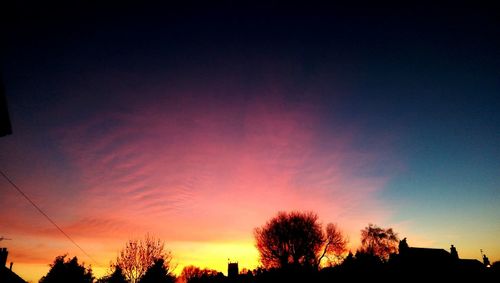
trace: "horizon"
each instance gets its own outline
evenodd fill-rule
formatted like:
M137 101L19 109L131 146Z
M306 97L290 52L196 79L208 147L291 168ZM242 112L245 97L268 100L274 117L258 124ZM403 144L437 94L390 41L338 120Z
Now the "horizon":
M408 237L409 246L446 249L454 244L461 258L481 259L483 250L492 262L500 261L500 145L499 22L490 3L416 5L408 3L287 5L254 3L156 4L99 4L78 2L69 4L18 3L7 10L1 75L13 133L0 138L0 169L98 264L94 263L2 178L0 182L0 237L11 238L0 243L9 249L9 262L14 261L14 271L26 280L39 281L56 256L67 254L91 265L95 275L100 278L128 240L151 234L163 240L178 266L194 265L227 273L227 258L240 262L240 268L254 269L259 263L252 232L281 211L314 211L323 225L333 222L349 237L349 249L356 250L360 243L360 230L370 223L393 229L402 237Z

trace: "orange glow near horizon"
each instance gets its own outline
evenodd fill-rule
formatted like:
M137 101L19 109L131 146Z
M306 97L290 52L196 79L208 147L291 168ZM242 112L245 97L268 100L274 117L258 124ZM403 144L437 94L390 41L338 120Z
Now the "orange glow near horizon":
M109 272L126 243L149 235L164 242L165 249L171 252L173 272L178 275L186 265L226 272L228 259L239 263L239 270L259 268L259 257L253 232L281 212L314 212L324 229L331 222L348 238L348 249L354 253L360 248L361 230L371 224L394 231L412 247L444 249L454 245L460 258L481 260L484 253L492 264L500 260L500 23L496 1L470 1L466 4L408 4L404 1L358 5L342 1L285 5L247 1L163 1L65 1L63 6L46 1L14 1L2 18L2 50L0 74L0 169L15 185L0 177L0 239L0 247L8 248L7 268L12 261L14 273L33 283L45 276L56 257L65 255L91 267L97 280Z
M33 164L29 173L22 169L11 177L77 241L99 262L95 273L102 273L128 239L141 237L148 232L161 238L172 252L179 270L182 266L193 264L225 272L228 258L240 262L241 268L255 268L258 264L257 252L253 243L253 229L262 225L280 210L310 210L318 213L321 221L338 223L346 232L353 233L369 221L380 221L391 213L372 196L385 184L386 176L370 176L367 168L378 158L370 153L359 151L350 146L355 136L355 130L338 130L333 136L322 130L314 109L303 105L289 105L277 95L254 101L199 101L184 94L175 106L160 101L145 105L139 113L107 113L67 130L61 129L53 132L57 138L60 157L66 164ZM26 203L17 195L12 193L7 195L17 214L2 220L2 225L9 228L3 232L16 239L10 246L12 259L20 264L37 263L47 266L59 254L75 255L87 263L91 263ZM40 269L31 269L19 273L34 280L41 276ZM367 172L364 177L354 172Z
M189 95L184 95L173 105L164 100L146 103L134 113L106 113L71 127L52 131L56 150L50 157L39 153L35 158L44 162L31 162L27 159L10 164L9 172L13 180L58 222L99 264L90 261L17 194L10 189L3 200L9 207L5 210L17 212L0 217L3 233L14 239L7 244L10 251L9 260L15 262L15 272L34 283L48 271L48 265L59 255L78 256L79 260L91 265L97 278L104 275L128 239L140 238L149 233L165 241L166 248L171 250L177 275L186 264L226 272L228 258L240 262L240 268L254 269L258 264L258 255L253 242L253 229L262 225L279 211L299 210L317 212L322 223L336 222L350 240L351 249L355 250L359 242L359 231L369 223L390 226L403 233L412 230L404 223L389 223L394 208L381 201L378 195L392 176L376 172L376 165L383 159L386 166L399 170L396 162L392 161L386 144L390 137L383 137L377 154L353 147L359 137L355 125L339 125L319 123L321 113L307 105L294 105L280 99L279 90L273 90L278 94L252 101L199 101Z

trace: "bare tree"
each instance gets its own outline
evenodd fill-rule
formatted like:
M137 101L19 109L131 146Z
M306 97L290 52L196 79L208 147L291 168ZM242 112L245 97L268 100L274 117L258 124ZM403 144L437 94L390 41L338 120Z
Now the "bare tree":
M203 277L207 280L210 278L218 276L219 272L215 270L209 269L201 269L198 267L191 265L184 267L179 278L179 282L186 283L203 282Z
M370 224L361 231L361 243L362 245L361 250L362 252L380 257L383 260L387 260L392 253L397 253L399 240L397 235L392 228L385 229L372 224Z
M195 279L201 277L202 273L201 269L198 267L191 265L184 267L179 278L180 278L180 282L185 283L189 283Z
M335 223L328 223L325 232L325 236L323 250L317 261L317 266L321 265L321 261L325 258L327 259L329 263L334 263L340 259L342 255L347 252L347 246L348 240L342 233Z
M254 234L256 241L256 246L260 255L260 260L264 267L269 268L275 267L280 268L292 266L298 266L319 267L321 260L335 254L339 255L344 252L347 241L335 224L329 224L325 232L322 231L322 226L318 221L318 217L315 213L309 212L301 212L293 211L288 213L284 212L280 212L262 227L256 228Z
M157 239L148 234L146 234L145 238L141 240L136 239L128 241L125 247L120 251L116 265L120 267L127 278L131 283L136 283L154 263L157 259L162 259L165 266L169 267L172 259L171 253L164 250L164 243L159 239Z

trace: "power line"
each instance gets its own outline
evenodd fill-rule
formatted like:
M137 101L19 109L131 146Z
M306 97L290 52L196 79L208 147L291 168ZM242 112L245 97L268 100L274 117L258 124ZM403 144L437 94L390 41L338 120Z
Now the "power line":
M52 220L47 214L18 187L4 172L0 170L0 173L14 188L39 212L52 224L67 238L79 249L90 259L96 263L98 265L100 264L93 258L79 245Z

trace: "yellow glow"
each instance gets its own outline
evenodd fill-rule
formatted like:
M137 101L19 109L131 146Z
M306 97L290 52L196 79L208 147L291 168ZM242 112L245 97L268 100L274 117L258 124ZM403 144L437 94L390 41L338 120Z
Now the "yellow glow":
M173 273L179 276L184 267L188 265L193 265L202 268L214 269L227 275L227 265L228 259L238 262L240 271L242 268L253 269L258 266L258 253L251 238L243 241L221 242L212 242L180 241L168 243L168 250L171 250L173 258L172 265L174 268ZM13 271L29 282L37 282L42 276L46 275L50 268L49 264L53 262L53 258L47 259L45 263L34 262L30 263L26 263L19 261L12 257L14 262ZM102 253L96 257L101 266L91 265L92 271L95 278L100 278L110 272L108 262L114 261L116 257L116 253ZM84 262L85 266L88 266L88 261L81 261L86 257L79 255L79 263ZM75 255L69 254L70 258Z
M201 268L205 268L214 269L227 275L227 264L229 259L233 262L238 262L240 271L242 268L253 269L258 266L258 253L252 241L247 242L230 242L226 243L194 242L177 242L171 243L174 251L173 265L178 264L174 272L176 274L180 274L184 266L191 265L197 266Z
M38 282L38 280L48 272L49 268L48 264L41 264L21 263L14 263L12 271L14 272L29 282Z
M27 281L33 283L38 282L40 278L46 275L50 268L49 264L27 263L14 263L12 271ZM107 274L109 268L99 267L92 267L92 272L94 277L99 278Z

